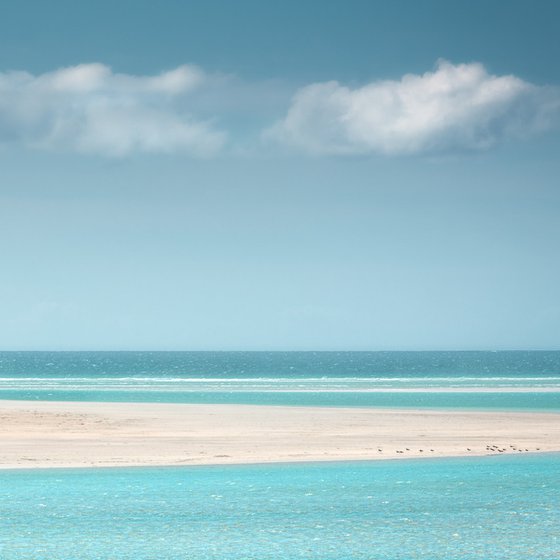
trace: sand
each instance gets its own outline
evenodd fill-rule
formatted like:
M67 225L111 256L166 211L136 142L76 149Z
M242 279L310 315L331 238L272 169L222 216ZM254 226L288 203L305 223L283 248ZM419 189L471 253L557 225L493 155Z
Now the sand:
M0 468L95 467L155 465L195 465L280 462L389 459L560 451L560 413L455 411L223 405L0 401Z

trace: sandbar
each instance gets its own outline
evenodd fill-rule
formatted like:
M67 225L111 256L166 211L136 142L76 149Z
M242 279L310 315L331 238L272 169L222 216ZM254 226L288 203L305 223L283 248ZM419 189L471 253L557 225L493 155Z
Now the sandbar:
M257 405L68 402L25 401L0 401L0 468L98 467L175 465L202 465L281 462L395 459L423 457L470 456L560 451L560 414L534 412L472 411L269 406Z

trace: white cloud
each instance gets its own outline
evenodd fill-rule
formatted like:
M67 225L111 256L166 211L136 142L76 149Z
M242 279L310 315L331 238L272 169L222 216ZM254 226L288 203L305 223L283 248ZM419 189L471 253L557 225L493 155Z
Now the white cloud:
M312 154L408 154L486 149L504 138L526 135L547 128L552 117L558 114L560 96L556 91L538 87L513 76L495 76L488 73L483 65L476 63L455 65L441 60L434 71L419 75L406 75L397 81L378 81L353 89L342 85L335 81L312 84L296 92L286 117L264 133L266 137Z
M185 109L190 94L205 83L207 79L203 72L194 66L183 66L156 76L138 76L114 73L110 68L102 64L83 64L35 76L26 72L14 72L0 73L0 142L15 142L29 147L116 156L124 156L135 152L180 153L203 157L213 155L225 144L226 134L216 128L209 122L198 118Z
M279 143L310 154L413 154L485 149L504 139L523 136L548 128L560 113L559 89L538 87L514 76L494 76L478 63L454 65L441 60L434 71L419 75L405 75L399 80L378 81L354 88L344 86L335 81L312 84L298 90L289 106L289 98L293 90L284 82L247 83L233 76L206 73L194 66L187 65L153 76L115 73L107 66L99 63L83 64L37 75L26 72L0 72L0 145L12 143L29 148L121 157L136 153L177 153L197 157L210 157L224 149L228 135L224 128L228 126L235 132L234 142L227 143L234 154L256 153L263 147L258 142L262 135L278 149ZM289 108L283 119L268 129L271 114L282 114L288 104ZM221 128L214 123L217 115Z

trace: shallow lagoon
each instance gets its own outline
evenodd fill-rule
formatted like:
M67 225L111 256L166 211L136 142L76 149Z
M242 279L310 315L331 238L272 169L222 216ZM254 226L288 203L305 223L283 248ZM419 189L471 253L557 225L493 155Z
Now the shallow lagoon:
M560 411L560 392L482 392L478 393L458 392L318 392L243 392L239 391L225 392L211 391L197 392L189 391L159 392L148 391L80 390L64 391L42 390L0 390L0 399L63 401L126 402L147 402L209 404L237 404L293 406L365 407L463 409L488 410L545 411L555 412Z
M459 459L433 459L348 463L165 468L58 470L25 470L0 472L0 557L4 560L77 560L108 559L125 560L228 559L434 559L543 559L560 557L560 458L559 454Z

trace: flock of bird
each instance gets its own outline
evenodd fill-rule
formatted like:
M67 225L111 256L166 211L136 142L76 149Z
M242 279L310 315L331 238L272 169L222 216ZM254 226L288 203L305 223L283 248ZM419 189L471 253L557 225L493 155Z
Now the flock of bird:
M489 453L521 452L540 451L542 448L536 448L532 450L527 448L523 448L515 445L510 445L505 447L496 445L487 444L485 449ZM397 454L404 454L407 452L414 451L410 448L396 449L395 452ZM418 449L417 451L420 453L431 452L432 454L436 450L431 448L429 449ZM383 453L383 448L380 447L376 449L378 453ZM467 452L473 452L473 449L469 448L465 448Z
M528 452L531 450L527 448L522 448L512 445L507 446L509 447L502 447L495 445L486 445L486 451L493 453L502 453L510 451L524 452ZM540 451L540 448L535 448L535 451ZM466 450L470 451L469 449Z

